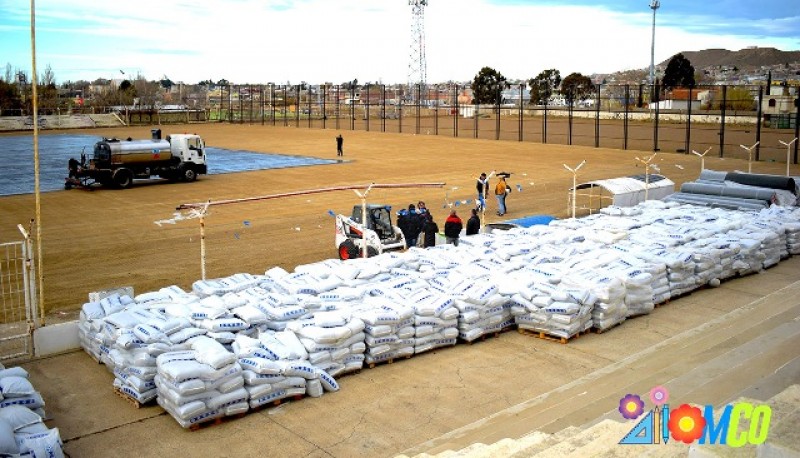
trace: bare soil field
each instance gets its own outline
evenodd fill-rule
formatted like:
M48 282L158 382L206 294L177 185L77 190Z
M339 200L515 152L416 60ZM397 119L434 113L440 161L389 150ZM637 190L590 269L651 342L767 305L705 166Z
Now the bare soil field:
M209 146L252 151L336 159L335 135L344 134L344 156L338 164L204 176L194 183L139 182L129 190L98 189L94 191L76 190L42 193L41 216L45 309L54 318L73 318L91 291L131 285L137 294L175 284L187 290L200 276L199 220L195 219L159 226L154 222L171 218L178 204L258 196L332 186L381 183L445 182L443 189L414 189L372 190L369 202L391 204L396 210L423 199L441 226L447 215L446 202L474 199L474 180L480 172L493 170L514 172L509 184L522 186L522 192L513 192L507 200L509 212L503 220L536 214L567 217L567 195L573 177L561 164L575 165L586 159L587 164L580 172L579 181L645 173L635 158L652 152L439 136L253 125L200 124L162 127L165 134L189 131L201 134ZM295 266L337 256L333 240L334 220L328 212L349 213L358 200L351 191L328 193L213 207L205 221L207 249L207 278L217 278L240 272L261 273L276 265L291 271ZM27 225L35 215L34 195L0 197L0 241L19 240L17 224ZM695 156L662 152L656 157L661 171L677 184L696 178L701 165ZM149 127L71 131L99 136L149 138ZM707 158L705 167L718 170L747 170L746 160ZM754 172L783 174L786 165L772 162L755 163ZM490 199L487 223L499 220L494 214L497 204ZM468 216L468 205L460 208L461 217Z

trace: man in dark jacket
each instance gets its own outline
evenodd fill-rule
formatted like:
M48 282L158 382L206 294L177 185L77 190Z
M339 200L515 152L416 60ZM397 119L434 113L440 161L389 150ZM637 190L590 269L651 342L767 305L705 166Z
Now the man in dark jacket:
M417 212L414 204L410 204L407 212L402 210L399 212L397 225L402 232L406 240L406 246L410 248L417 245L417 239L422 229L422 220L420 216Z
M446 220L444 228L445 237L448 244L453 244L457 247L459 242L459 237L463 227L462 220L459 218L455 209L451 210L449 217Z
M438 226L429 212L427 212L423 215L425 219L423 227L424 241L424 247L426 248L435 246L436 239L436 235L439 230Z
M478 234L480 231L480 219L477 213L477 209L472 209L470 218L468 220L466 228L466 236Z

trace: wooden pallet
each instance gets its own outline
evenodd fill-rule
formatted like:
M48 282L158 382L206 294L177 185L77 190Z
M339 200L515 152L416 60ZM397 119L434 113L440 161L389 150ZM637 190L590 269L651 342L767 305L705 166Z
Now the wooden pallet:
M576 334L568 338L554 335L548 333L543 331L539 331L521 328L517 328L520 334L532 336L540 339L553 341L565 344L571 341L576 339L582 335L588 333L588 331L583 331Z
M393 358L389 358L389 359L378 362L367 363L367 366L371 369L379 365L388 364L393 364L394 361L399 360L406 359L410 359L410 358L415 355L408 355L404 356L401 356Z
M115 394L130 404L137 409L142 408L145 404L140 403L139 401L125 393L118 388L117 387L113 387Z
M490 332L484 334L477 338L472 340L473 341L468 341L459 337L458 340L459 342L468 344L472 344L479 341L484 341L488 338L495 338L512 328L510 327L504 329Z
M615 324L610 327L603 329L592 328L593 332L597 334L602 334L618 327L626 321L624 320Z
M255 407L251 407L248 412L258 412L265 409L279 406L285 402L292 401L297 401L301 400L308 395L303 394L298 395L293 395L285 398L277 399Z
M248 413L246 412L229 416L225 416L214 418L208 420L195 423L189 426L188 431L196 431L210 427L222 424L235 419L239 419L244 417Z

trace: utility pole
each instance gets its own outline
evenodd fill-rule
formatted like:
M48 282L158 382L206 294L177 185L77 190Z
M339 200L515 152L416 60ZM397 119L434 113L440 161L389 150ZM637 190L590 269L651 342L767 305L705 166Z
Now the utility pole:
M656 11L660 6L660 0L650 0L650 7L653 11L652 28L651 53L651 59L649 77L649 83L653 84L655 80L654 60L655 40Z

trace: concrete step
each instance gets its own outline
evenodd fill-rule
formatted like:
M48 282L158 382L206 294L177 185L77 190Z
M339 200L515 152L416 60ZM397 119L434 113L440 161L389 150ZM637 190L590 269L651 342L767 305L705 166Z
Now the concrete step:
M588 428L584 429L579 433L535 455L538 458L562 458L566 456L591 456L595 454L599 451L616 445L619 441L630 429L633 424L623 423L612 420L604 420Z
M577 427L568 427L554 434L549 435L541 440L533 440L527 445L522 446L519 450L509 456L509 458L528 458L557 444L570 438L574 435L579 433L583 430Z

